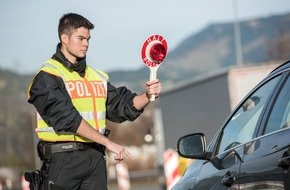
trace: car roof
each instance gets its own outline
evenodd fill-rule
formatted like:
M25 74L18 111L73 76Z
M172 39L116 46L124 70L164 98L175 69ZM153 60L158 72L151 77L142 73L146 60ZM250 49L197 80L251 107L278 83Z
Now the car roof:
M280 65L272 71L270 72L268 76L270 76L275 75L275 74L280 72L286 69L289 69L290 67L290 60L289 60L285 62Z

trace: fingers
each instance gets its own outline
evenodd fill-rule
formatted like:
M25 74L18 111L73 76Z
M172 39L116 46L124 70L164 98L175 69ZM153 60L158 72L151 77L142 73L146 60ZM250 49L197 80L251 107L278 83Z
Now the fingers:
M118 153L117 152L114 158L117 162L118 163L122 162L123 161L128 158L128 159L133 160L134 160L133 156L128 152L128 150L123 147L122 148Z
M156 79L152 81L149 81L145 84L147 85L147 89L146 93L149 95L154 95L158 96L160 94L162 87L162 86L159 80L157 79Z
M134 160L133 156L129 153L129 151L122 146L115 143L109 140L108 141L107 146L106 146L108 150L110 150L113 154L114 152L114 159L118 162L120 162L127 158L131 160Z
M161 82L157 79L153 79L155 80L149 81L148 80L146 84L149 86L155 84L159 83Z

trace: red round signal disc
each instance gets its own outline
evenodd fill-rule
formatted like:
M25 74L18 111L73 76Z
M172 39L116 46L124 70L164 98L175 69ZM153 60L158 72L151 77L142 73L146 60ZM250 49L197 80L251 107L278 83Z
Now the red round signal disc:
M153 35L148 38L147 38L143 44L141 51L141 54L142 60L146 66L150 67L154 67L159 65L165 58L167 54L167 49L168 49L166 40L165 39L165 38L159 35Z
M162 62L165 58L166 54L166 50L163 44L159 43L157 43L153 45L149 51L150 54L149 55L152 60L156 62Z

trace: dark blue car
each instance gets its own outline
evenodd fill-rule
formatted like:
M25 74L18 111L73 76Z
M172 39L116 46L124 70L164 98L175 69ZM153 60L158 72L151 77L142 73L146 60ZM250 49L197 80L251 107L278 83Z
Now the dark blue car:
M290 190L290 173L289 169L290 161L290 60L274 70L251 91L239 104L216 134L208 147L203 133L190 134L182 137L178 140L177 147L179 155L183 157L195 159L193 163L189 166L182 177L171 190L257 190L285 190Z

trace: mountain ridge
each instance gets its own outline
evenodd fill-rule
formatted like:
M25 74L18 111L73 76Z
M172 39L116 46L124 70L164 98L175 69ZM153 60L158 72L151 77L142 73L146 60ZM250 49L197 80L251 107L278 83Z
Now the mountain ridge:
M191 79L197 76L215 69L219 69L236 64L234 33L234 23L230 22L222 22L220 23L214 23L210 24L199 31L188 36L182 41L172 50L168 54L164 62L158 69L157 76L163 83L165 87L169 87L173 84ZM239 21L243 54L243 64L260 64L268 61L275 60L290 59L288 51L290 48L290 13L286 13L279 15L275 15L247 20ZM134 91L138 92L144 90L144 81L149 80L150 70L145 65L140 68L128 71L124 70L116 70L108 72L111 83L117 86L127 86ZM32 78L33 75L26 74L27 78ZM23 75L15 73L18 77ZM15 72L7 70L11 74Z
M187 80L199 75L213 70L231 66L236 64L234 28L234 23L230 22L225 22L221 23L213 23L198 32L191 35L184 39L176 48L169 52L164 62L158 69L158 78L163 81L165 87L169 87L173 84ZM288 51L290 48L290 13L280 15L276 15L248 20L240 21L241 44L243 52L243 64L261 64L268 61L275 60L290 59ZM109 72L113 84L120 85L126 84L130 88L138 91L142 89L143 82L149 79L149 68L143 67L134 71L117 71Z

